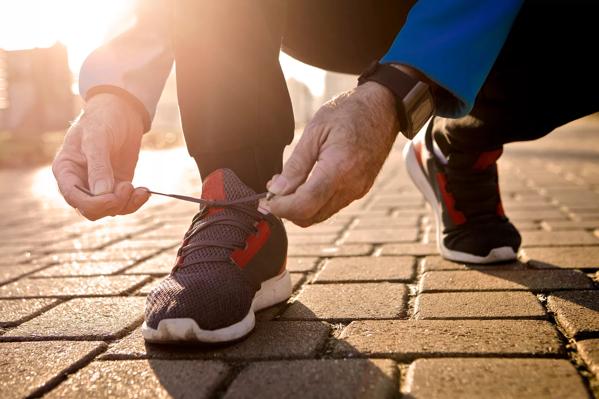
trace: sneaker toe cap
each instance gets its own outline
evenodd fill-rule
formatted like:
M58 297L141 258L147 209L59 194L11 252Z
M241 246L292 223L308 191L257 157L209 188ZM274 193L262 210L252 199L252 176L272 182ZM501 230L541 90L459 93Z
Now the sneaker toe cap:
M192 266L202 270L181 271L170 275L157 286L147 297L145 314L146 324L150 327L156 329L161 320L166 319L192 318L201 329L213 330L229 326L243 319L250 311L254 293L239 270L231 270L232 266L222 265Z

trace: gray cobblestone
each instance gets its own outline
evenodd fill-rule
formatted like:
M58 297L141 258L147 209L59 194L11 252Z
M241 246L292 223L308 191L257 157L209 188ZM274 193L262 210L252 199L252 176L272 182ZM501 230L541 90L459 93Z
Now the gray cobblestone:
M214 361L195 361L181 360L177 361L157 360L131 360L127 361L110 361L94 362L71 376L56 389L45 397L50 398L104 398L108 397L119 398L181 398L185 397L202 398L210 398L219 385L226 377L229 371L229 367L223 363Z
M316 283L342 282L379 281L408 281L415 277L415 259L412 257L350 257L348 258L335 258L327 261L315 280Z
M0 339L13 339L17 338L26 339L42 338L47 339L54 338L67 339L104 339L117 337L141 322L143 317L144 298L128 297L120 298L82 298L70 300L55 307L33 319L24 323L0 337Z
M52 341L50 342L28 342L0 343L0 374L1 378L0 389L0 397L5 399L20 398L32 395L48 384L57 382L58 378L86 359L93 356L105 347L105 343L91 342L78 342Z
M476 271L472 270L466 271L438 271L425 273L421 281L420 289L424 292L455 291L472 291L529 290L535 292L546 292L558 289L583 289L592 288L593 282L584 274L574 270L552 270L541 269L537 270L496 270Z
M36 279L22 279L0 287L0 298L54 297L96 296L119 295L131 290L140 285L147 280L147 276L100 276L98 277L67 277Z
M192 358L217 359L257 359L306 358L313 357L318 349L323 345L329 334L329 328L326 324L319 322L291 321L268 321L266 322L258 322L254 331L243 341L218 348L182 346L178 347L159 345L145 344L139 329L119 342L106 353L105 358L140 358L187 359Z
M57 303L59 301L55 299L4 299L0 301L0 327L6 327L18 325L25 320Z
M410 365L404 385L404 391L409 397L434 399L449 398L477 399L482 398L542 398L546 399L579 398L588 398L587 391L575 368L565 359L477 359L453 358L451 359L419 359Z
M533 320L367 320L351 322L343 331L334 349L337 355L354 355L373 357L387 357L405 360L421 357L453 356L451 357L479 355L492 356L540 355L545 356L563 354L564 350L554 328L549 322Z
M278 398L286 397L309 398L389 398L397 396L398 371L394 363L388 360L364 360L360 359L344 360L332 360L304 360L254 363L245 368L232 383L223 398L228 399L255 398L259 397Z
M328 284L306 285L300 293L296 300L281 317L285 319L316 320L314 319L337 320L395 318L405 315L407 304L407 288L401 284L384 282L384 283L340 284Z
M595 290L593 291L579 291L554 293L548 297L548 307L554 313L558 322L570 337L599 336L599 291Z
M546 318L546 313L536 297L531 292L511 291L509 292L468 292L420 294L417 298L415 308L415 319L490 319L513 318Z

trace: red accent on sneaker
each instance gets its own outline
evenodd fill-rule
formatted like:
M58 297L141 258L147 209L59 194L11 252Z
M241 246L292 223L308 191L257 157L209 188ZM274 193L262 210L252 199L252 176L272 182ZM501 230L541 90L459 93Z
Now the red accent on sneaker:
M246 241L246 247L243 249L236 249L231 255L231 257L238 266L243 269L247 264L257 253L264 245L270 236L271 232L269 224L264 219L257 224L257 233L249 236Z
M202 194L201 198L207 200L216 200L218 201L227 200L224 186L224 173L222 169L218 169L205 178L202 184ZM224 208L212 208L212 207L208 209L207 217L219 212Z
M466 218L462 212L455 209L455 200L452 194L446 190L447 180L445 174L441 173L437 173L436 177L443 199L447 208L448 213L452 220L454 224L458 225L462 224L466 222Z
M473 169L476 170L481 171L486 169L498 160L501 155L504 149L502 148L496 150L484 152L479 155L479 157L473 166Z
M498 202L496 211L499 216L504 217L506 216L505 213L502 203L501 199L500 190L499 186L497 186L497 189L499 197L499 202Z
M424 168L422 158L422 142L420 141L413 141L413 147L416 154L416 159L422 169L424 170Z

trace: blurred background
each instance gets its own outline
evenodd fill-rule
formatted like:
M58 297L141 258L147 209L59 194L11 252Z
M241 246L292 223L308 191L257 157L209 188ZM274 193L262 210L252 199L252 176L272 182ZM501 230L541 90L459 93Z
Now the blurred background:
M101 44L127 29L134 21L136 0L0 0L0 168L33 167L50 163L67 127L81 108L82 101L78 94L78 75L80 67L88 54ZM331 73L309 66L281 53L280 59L288 84L294 108L296 123L300 128L321 104L336 94L355 85L356 76ZM144 149L170 148L184 144L181 132L176 90L176 77L172 71L160 101L151 132L144 137Z

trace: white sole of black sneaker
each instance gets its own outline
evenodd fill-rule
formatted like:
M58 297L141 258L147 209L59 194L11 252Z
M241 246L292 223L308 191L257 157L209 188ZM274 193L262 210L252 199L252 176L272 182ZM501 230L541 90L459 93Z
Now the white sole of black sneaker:
M516 259L517 253L509 246L494 248L485 256L479 256L467 253L448 249L443 243L442 230L442 208L427 179L418 162L416 152L413 147L412 142L408 142L403 149L403 156L406 166L407 171L411 179L423 195L433 211L435 217L437 248L442 257L446 259L458 262L478 264L486 264L507 261Z
M255 312L287 300L292 294L292 284L290 274L286 271L262 283L260 290L256 292L249 312L242 320L230 326L214 330L205 330L199 327L195 320L188 318L164 319L160 321L156 329L151 328L144 322L142 329L142 335L146 341L156 343L198 342L207 343L222 343L236 340L243 337L253 330L255 323Z

